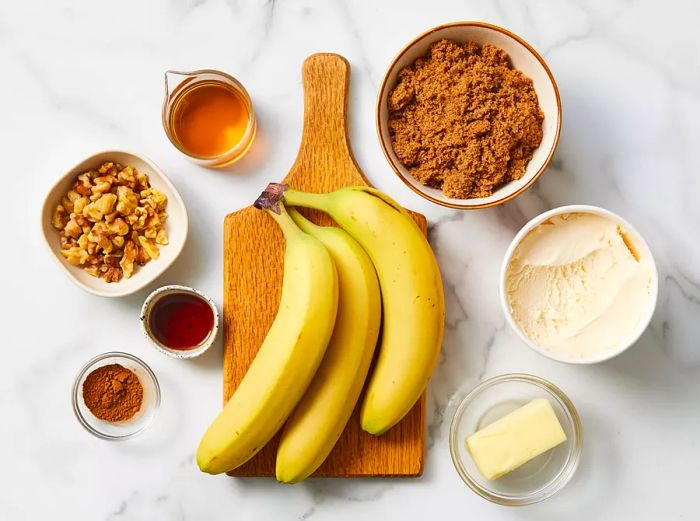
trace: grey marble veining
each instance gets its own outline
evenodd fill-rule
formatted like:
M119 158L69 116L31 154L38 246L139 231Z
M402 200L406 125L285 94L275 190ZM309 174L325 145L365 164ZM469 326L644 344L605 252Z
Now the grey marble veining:
M0 456L0 519L31 520L42 518L116 521L305 519L323 520L456 518L554 521L697 519L700 514L695 498L700 447L700 155L700 41L696 37L700 9L693 1L611 0L516 0L344 2L224 0L172 0L104 2L31 0L0 3L0 57L6 73L0 86L5 216L1 269L5 357L0 367ZM201 475L193 457L200 436L220 407L220 344L201 359L188 362L166 359L149 347L139 331L138 310L148 291L163 283L183 283L200 288L221 302L222 221L225 214L251 202L267 182L282 177L293 161L299 141L302 110L300 67L305 56L318 51L339 52L352 62L350 139L359 164L372 182L405 205L426 214L444 278L447 303L447 326L442 356L428 393L428 444L425 475L417 480L311 480L298 486L282 486L265 479L239 480ZM529 192L500 208L462 213L430 205L405 188L384 161L373 126L376 89L391 58L410 38L439 23L467 19L489 21L519 33L543 54L558 81L564 108L560 145L549 169ZM497 279L502 257L512 237L526 221L548 208L573 203L596 204L621 214L638 228L654 251L660 275L659 304L651 326L631 350L610 362L590 367L574 367L547 361L526 348L507 327L498 303ZM190 237L181 257L159 281L137 295L116 301L96 298L71 285L46 253L38 232L39 207L52 181L81 158L100 149L124 147L150 156L178 187L192 215ZM498 508L476 497L462 484L450 461L447 438L452 413L462 397L482 379L515 370L548 378L568 392L582 416L586 441L581 467L568 487L548 502L521 510ZM194 167L169 144L159 123L163 71L216 67L238 76L252 94L261 129L254 148L244 160L223 172ZM83 431L71 414L69 396L74 375L87 358L114 348L132 352L150 364L160 379L164 399L156 424L142 436L125 443L103 443Z

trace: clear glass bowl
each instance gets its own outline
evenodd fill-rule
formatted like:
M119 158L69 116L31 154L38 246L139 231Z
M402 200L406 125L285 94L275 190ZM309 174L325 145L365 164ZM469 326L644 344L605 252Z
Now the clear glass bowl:
M177 149L194 162L205 166L217 168L227 166L241 159L250 149L253 143L257 129L256 119L251 99L246 89L240 82L230 75L220 71L208 69L203 69L190 72L174 71L165 71L165 96L162 109L162 119L163 127L168 138ZM180 100L180 96L196 85L206 83L226 86L237 94L245 106L248 113L247 127L243 136L231 149L214 156L199 156L187 150L180 141L174 128L173 109Z
M72 393L72 403L74 412L79 422L88 432L101 439L117 441L132 438L145 429L150 425L160 405L160 388L156 376L146 363L131 354L120 352L107 352L88 361L80 370L74 382ZM138 378L143 388L143 401L140 409L136 415L129 420L121 422L108 422L95 417L90 411L83 400L82 391L83 384L87 376L94 370L102 366L116 363L134 372Z
M541 378L525 374L507 374L484 381L469 393L456 410L450 429L450 449L453 462L463 481L480 496L495 503L508 506L522 506L543 501L561 489L572 477L578 465L582 448L583 436L581 422L573 403L558 387ZM567 437L567 441L537 457L515 470L496 480L488 481L479 472L466 448L466 439L473 433L536 398L546 398L552 406Z

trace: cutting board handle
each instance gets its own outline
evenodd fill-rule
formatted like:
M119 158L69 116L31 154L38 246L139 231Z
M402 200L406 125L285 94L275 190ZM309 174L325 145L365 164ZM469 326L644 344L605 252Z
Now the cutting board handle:
M357 170L349 145L347 130L347 114L349 87L350 65L344 57L330 53L319 53L309 56L303 63L302 74L304 97L304 115L302 139L296 162L285 181L301 181L308 176L310 170L317 170L321 165L329 165L329 158L333 158L335 165L348 165L350 170ZM365 183L361 174L358 170L344 184ZM314 175L322 173L314 171Z

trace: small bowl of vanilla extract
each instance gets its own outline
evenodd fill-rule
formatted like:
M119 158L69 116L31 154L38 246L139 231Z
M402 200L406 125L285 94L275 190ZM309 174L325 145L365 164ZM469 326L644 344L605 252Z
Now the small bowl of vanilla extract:
M187 286L177 285L167 285L153 291L145 300L140 315L143 331L150 342L159 352L175 358L185 359L197 357L207 351L213 344L218 333L220 318L218 310L213 300L199 290Z

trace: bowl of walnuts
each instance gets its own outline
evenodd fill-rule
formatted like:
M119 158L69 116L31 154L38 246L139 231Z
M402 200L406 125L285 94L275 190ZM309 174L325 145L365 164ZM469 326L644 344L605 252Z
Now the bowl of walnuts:
M98 153L86 158L63 175L50 190L42 208L42 232L49 250L72 281L85 290L96 295L108 297L126 296L139 290L154 280L172 264L184 247L188 229L188 219L184 203L171 182L154 163L142 156L124 151L111 150Z

